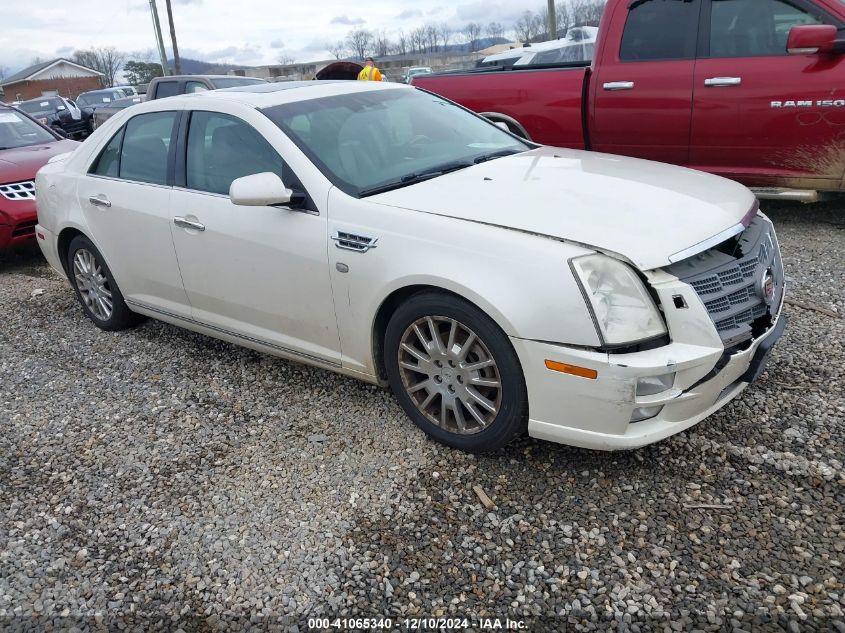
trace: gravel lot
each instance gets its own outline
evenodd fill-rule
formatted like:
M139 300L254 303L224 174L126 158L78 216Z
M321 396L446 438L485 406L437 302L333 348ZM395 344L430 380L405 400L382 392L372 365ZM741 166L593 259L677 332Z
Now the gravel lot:
M732 630L845 631L845 361L845 319L789 304L789 326L761 382L709 420L674 438L635 452L604 454L524 439L498 453L476 458L432 443L407 420L388 392L333 374L261 355L151 320L130 333L104 334L87 322L68 286L44 264L37 249L17 253L0 264L0 627L123 625L191 631L241 628L246 623L306 630L308 616L488 616L524 618L531 630L614 628L621 630ZM776 223L785 259L790 298L845 313L845 202L811 206L764 205ZM480 485L497 506L488 512L472 490Z

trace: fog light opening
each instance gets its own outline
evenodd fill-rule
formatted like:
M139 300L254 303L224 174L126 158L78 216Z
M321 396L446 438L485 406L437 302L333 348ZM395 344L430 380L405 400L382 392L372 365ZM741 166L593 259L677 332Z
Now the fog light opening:
M632 423L640 422L657 416L663 408L661 404L660 406L641 407L634 409L630 419L631 424Z
M669 373L660 375L640 377L637 382L636 396L649 396L659 394L672 388L674 384L675 373Z

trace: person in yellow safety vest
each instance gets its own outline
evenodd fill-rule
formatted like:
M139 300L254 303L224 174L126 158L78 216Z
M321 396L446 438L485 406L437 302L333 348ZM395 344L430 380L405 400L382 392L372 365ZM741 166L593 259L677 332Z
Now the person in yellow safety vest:
M358 75L357 79L364 81L383 81L382 75L378 68L375 65L372 57L368 57L366 60L365 65Z

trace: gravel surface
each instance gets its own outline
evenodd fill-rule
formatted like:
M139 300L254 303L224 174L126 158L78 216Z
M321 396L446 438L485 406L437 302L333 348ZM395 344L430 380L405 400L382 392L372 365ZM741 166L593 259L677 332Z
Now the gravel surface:
M276 359L153 321L127 333L102 333L87 322L69 288L31 249L5 258L0 274L0 626L124 626L149 629L236 630L245 624L306 630L308 616L470 616L477 631L480 616L523 618L530 629L678 630L845 631L845 367L845 319L788 304L789 327L761 381L716 415L685 433L636 452L606 454L524 439L495 454L475 457L434 444L407 420L389 392L329 373ZM791 298L845 314L845 203L809 206L765 205L779 230ZM487 510L472 489L478 485L496 505Z

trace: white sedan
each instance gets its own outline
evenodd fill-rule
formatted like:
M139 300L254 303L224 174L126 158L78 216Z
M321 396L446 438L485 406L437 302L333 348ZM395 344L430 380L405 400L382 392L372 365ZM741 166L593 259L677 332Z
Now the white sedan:
M363 82L305 82L251 86L151 101L114 115L76 151L43 167L37 176L38 240L49 263L70 281L88 317L103 330L120 330L152 317L228 341L391 387L408 416L425 432L448 445L471 451L497 449L525 430L534 437L595 449L635 448L664 438L695 424L731 400L761 373L770 349L783 330L783 270L773 228L745 187L710 175L641 160L536 146L441 98L406 85Z

